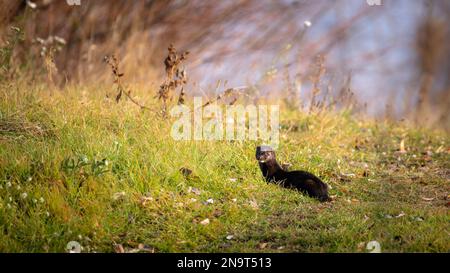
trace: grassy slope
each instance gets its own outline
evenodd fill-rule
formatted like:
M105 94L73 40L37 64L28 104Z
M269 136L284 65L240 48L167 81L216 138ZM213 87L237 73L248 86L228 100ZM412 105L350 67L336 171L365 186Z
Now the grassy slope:
M345 113L308 115L282 110L283 127L278 155L280 161L292 163L291 169L303 169L314 172L332 186L331 194L336 196L335 202L323 204L297 193L264 183L254 158L255 143L203 142L175 142L168 136L171 122L157 119L152 112L142 112L129 102L116 103L103 99L103 91L76 89L49 97L41 90L18 91L23 89L16 86L2 87L0 105L0 252L62 252L70 240L80 241L86 251L113 252L115 243L121 244L127 249L136 248L141 242L160 252L231 252L235 251L264 252L344 252L365 251L365 243L372 240L380 241L383 252L427 251L450 251L448 202L450 171L449 139L447 135L390 124L356 120ZM193 169L194 176L186 178L178 171L182 167ZM407 154L395 153L404 137ZM75 167L71 165L79 160L87 166ZM190 192L189 187L199 188L200 195ZM204 205L204 200L214 199L214 204ZM207 226L199 223L207 218L211 221ZM143 196L151 196L143 203ZM230 241L226 235L234 235Z

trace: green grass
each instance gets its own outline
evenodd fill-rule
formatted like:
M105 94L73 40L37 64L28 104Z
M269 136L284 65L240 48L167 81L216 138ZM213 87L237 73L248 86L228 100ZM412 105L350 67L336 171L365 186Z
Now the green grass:
M157 252L364 252L367 242L377 240L384 252L450 252L449 219L450 140L447 134L412 128L406 125L355 119L348 112L307 114L281 109L279 161L292 163L291 169L304 169L315 173L332 187L333 202L324 204L296 192L265 183L254 158L256 142L198 142L176 142L169 135L172 121L159 118L152 111L141 111L131 102L116 102L104 98L105 90L81 87L50 94L42 87L30 88L13 84L2 87L0 105L0 252L64 252L68 241L78 241L86 252L114 252L114 244L121 244L127 250L136 249L140 243ZM186 178L179 171L181 167L190 168L194 174ZM397 152L403 138L407 151L404 155ZM189 187L201 190L199 195L189 191ZM151 94L140 99L152 103ZM199 223L207 218L211 221L207 226ZM215 201L211 204L203 204L209 198Z

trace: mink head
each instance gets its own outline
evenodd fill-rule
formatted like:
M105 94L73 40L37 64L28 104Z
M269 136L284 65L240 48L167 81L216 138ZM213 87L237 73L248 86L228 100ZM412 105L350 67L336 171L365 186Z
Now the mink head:
M264 163L268 161L276 160L275 153L273 149L269 146L258 146L256 150L256 158L260 163Z

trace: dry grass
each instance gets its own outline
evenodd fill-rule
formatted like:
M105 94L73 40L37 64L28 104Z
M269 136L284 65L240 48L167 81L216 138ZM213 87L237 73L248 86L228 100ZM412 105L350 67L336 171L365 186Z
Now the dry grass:
M335 201L325 205L298 193L264 183L254 158L255 142L197 141L177 142L168 137L171 123L153 111L142 111L133 104L118 105L112 100L104 99L105 88L74 87L51 96L42 89L22 89L1 89L0 113L21 112L30 122L16 118L3 119L1 137L7 136L13 131L23 135L19 138L5 137L0 144L0 252L64 252L67 242L75 240L81 243L84 251L171 252L364 252L366 243L373 240L380 241L383 252L447 252L450 248L448 228L450 142L447 134L416 129L405 125L354 119L346 112L336 114L325 111L306 114L296 111L282 110L279 158L283 163L290 163L292 169L303 169L314 172L332 186L331 194L335 196ZM38 124L53 124L54 137L36 136ZM137 89L134 93L149 105L156 102L146 90ZM34 96L24 96L15 92L25 92ZM225 239L229 235L234 235L232 240Z

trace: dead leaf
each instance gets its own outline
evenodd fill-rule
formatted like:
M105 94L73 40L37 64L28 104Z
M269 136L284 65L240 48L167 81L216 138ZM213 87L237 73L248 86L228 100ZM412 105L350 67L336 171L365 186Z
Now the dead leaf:
M138 250L145 252L154 253L155 251L155 249L154 248L141 243L138 246Z
M115 243L114 248L115 253L125 253L125 251L122 245L120 244L116 244Z
M428 162L432 161L432 157L428 155L425 155L423 158L423 160Z
M213 216L217 218L223 215L223 212L219 209L215 209L213 213Z
M351 173L348 174L342 173L339 176L340 180L344 182L350 182L352 178L355 178L356 176L355 174Z
M154 200L152 199L154 198L147 196L142 196L140 199L140 204L145 207L147 204L148 203Z
M432 201L436 198L433 198L421 197L422 200L427 201Z
M207 218L203 220L199 223L202 225L208 225L210 222L211 221Z
M405 141L403 138L400 143L400 147L399 152L402 153L406 153L405 145Z
M259 207L256 201L254 200L250 200L249 203L252 208L256 209L260 208Z
M113 200L116 201L123 199L126 195L126 193L122 191L123 192L118 192L113 195Z
M188 193L192 193L191 192L195 194L196 195L200 195L201 193L201 191L199 189L191 187L188 188Z
M260 243L258 246L259 249L265 249L267 247L268 243L267 243L263 242L265 243Z
M357 248L359 251L363 251L365 249L366 245L366 243L364 242L360 242L359 244L358 242Z
M396 218L400 218L406 215L403 211L398 215L394 217Z

